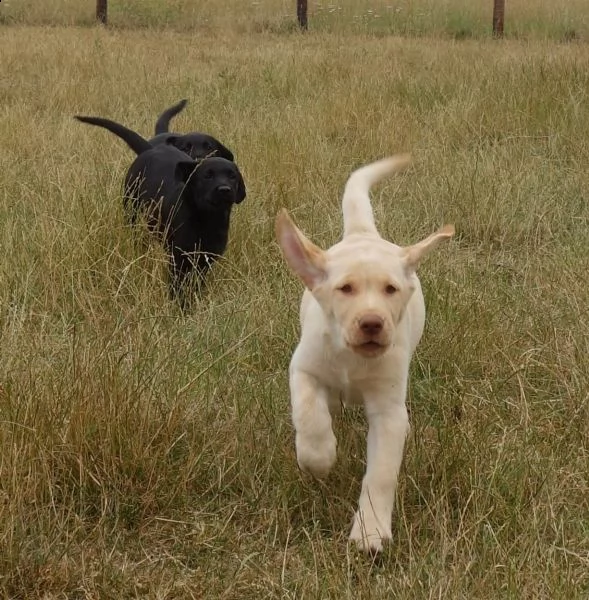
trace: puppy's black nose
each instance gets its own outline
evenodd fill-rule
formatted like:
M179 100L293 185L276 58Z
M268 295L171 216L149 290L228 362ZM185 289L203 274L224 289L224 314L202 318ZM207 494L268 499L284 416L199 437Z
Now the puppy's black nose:
M378 334L382 331L383 327L383 320L380 316L376 315L366 315L361 318L359 324L360 328L365 334L370 336L374 336Z
M223 196L227 196L231 194L232 193L232 189L230 186L226 185L222 185L217 188L216 191L219 195Z

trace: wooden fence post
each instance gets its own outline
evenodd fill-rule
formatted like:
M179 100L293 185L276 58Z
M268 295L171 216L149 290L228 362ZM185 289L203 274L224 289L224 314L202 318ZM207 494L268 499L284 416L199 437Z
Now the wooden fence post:
M505 4L505 0L494 0L493 17L493 36L497 38L502 38L504 34L504 24Z
M308 4L307 0L297 0L297 17L299 25L302 30L307 30L308 26L308 22L307 15Z
M96 18L101 24L106 25L107 23L107 4L108 0L97 0L96 5Z

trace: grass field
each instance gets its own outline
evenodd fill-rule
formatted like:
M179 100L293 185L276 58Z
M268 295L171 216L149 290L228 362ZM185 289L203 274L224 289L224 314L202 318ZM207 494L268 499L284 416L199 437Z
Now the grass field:
M521 32L500 43L483 34L483 13L464 0L432 5L422 0L421 36L384 35L388 28L353 18L385 3L342 1L341 15L310 2L312 28L306 36L291 30L288 3L207 3L209 22L189 31L196 18L188 3L136 2L111 1L112 29L90 27L93 3L9 1L0 7L0 311L0 597L14 599L155 598L585 599L589 598L589 210L589 48L583 40L588 22L581 0L543 9L541 2L509 2L506 29ZM376 565L346 545L364 466L365 424L362 413L347 410L337 423L338 465L324 485L304 479L296 465L285 372L297 339L300 284L288 273L274 240L273 219L279 208L286 205L304 231L324 247L340 238L340 193L351 169L397 150L414 153L415 168L374 190L374 207L382 234L401 244L420 239L444 223L455 223L458 235L420 268L428 312L427 329L412 365L409 399L412 427L397 494L392 543ZM73 121L75 113L105 115L149 135L159 111L184 96L191 102L175 123L179 130L204 129L233 149L248 186L248 199L234 210L229 250L211 277L209 292L188 315L167 299L163 252L124 225L120 183L132 156L124 144L106 132ZM458 13L473 39L456 40L445 20ZM577 31L577 42L560 43L565 30Z

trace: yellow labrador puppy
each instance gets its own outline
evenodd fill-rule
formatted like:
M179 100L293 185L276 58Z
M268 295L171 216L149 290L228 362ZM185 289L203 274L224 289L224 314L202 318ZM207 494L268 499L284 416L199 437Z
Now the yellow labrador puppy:
M391 539L391 522L397 479L409 424L405 403L410 360L423 332L425 317L424 301L416 270L422 258L439 244L453 235L454 227L447 225L420 242L408 247L400 247L381 238L375 226L369 195L370 187L386 176L402 170L410 164L410 156L400 155L377 161L353 172L346 185L342 202L344 225L343 240L325 251L313 244L294 224L284 208L276 218L276 234L286 262L306 286L301 305L301 338L290 363L290 385L293 421L296 431L296 448L298 464L303 471L320 478L327 476L336 459L336 441L332 428L332 412L338 407L341 393L346 403L363 403L368 420L367 467L350 537L366 552L380 552L384 540Z

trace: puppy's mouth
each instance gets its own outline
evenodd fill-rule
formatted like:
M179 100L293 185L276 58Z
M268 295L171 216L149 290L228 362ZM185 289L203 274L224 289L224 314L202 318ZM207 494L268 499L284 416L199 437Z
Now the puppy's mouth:
M352 348L355 352L363 356L368 357L372 357L377 356L383 354L386 350L388 346L377 341L373 340L369 340L359 344L354 344Z

